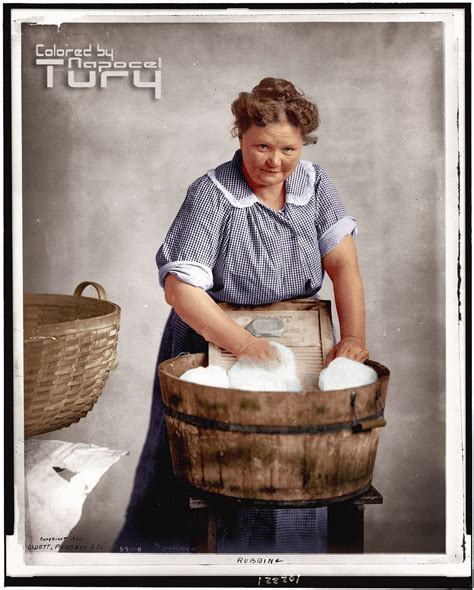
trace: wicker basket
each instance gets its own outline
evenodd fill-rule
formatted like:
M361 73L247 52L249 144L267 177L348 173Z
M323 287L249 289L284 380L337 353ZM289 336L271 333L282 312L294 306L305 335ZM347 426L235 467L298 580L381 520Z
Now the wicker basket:
M73 296L50 294L24 294L24 408L25 436L33 436L60 429L78 421L90 411L97 400L105 384L110 370L116 367L116 354L120 315L120 307L106 300L105 290L99 284L85 281L78 285ZM89 284L95 288L99 298L83 297L82 292Z

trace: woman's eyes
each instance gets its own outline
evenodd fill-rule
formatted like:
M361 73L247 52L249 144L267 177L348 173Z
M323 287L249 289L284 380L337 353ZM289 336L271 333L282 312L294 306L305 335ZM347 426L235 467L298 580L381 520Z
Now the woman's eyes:
M294 152L295 150L295 148L291 147L286 147L282 149L283 152L289 154ZM258 147L260 150L265 151L269 149L269 148L268 144L259 144Z

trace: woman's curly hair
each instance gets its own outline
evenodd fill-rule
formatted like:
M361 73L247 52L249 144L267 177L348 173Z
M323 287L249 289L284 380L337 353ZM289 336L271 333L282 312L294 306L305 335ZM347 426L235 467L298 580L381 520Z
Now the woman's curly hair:
M301 130L304 145L317 143L317 137L311 133L319 127L319 113L316 105L308 100L302 91L297 90L291 82L283 79L268 77L261 80L259 84L253 88L251 92L241 92L232 104L232 112L235 118L231 136L240 138L252 125L263 127L270 123L278 122L282 114L286 115L288 122Z

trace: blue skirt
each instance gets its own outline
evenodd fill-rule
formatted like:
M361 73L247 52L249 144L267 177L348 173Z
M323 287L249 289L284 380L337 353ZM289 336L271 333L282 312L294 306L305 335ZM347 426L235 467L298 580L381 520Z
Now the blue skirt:
M196 551L191 542L191 522L188 498L173 474L158 374L158 364L185 352L194 353L207 351L207 344L204 339L188 326L172 311L166 324L160 347L155 375L150 423L147 435L136 472L132 494L127 511L125 524L114 544L113 552L162 552L171 553ZM245 507L226 503L226 507L217 514L218 527L217 546L218 553L323 553L327 551L327 508L289 509L280 509Z

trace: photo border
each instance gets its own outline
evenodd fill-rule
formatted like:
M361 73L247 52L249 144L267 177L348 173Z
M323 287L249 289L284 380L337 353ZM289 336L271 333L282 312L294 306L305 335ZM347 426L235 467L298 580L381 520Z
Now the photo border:
M471 412L470 398L466 394L466 376L471 374L465 360L471 340L465 336L471 303L465 299L471 288L465 268L469 258L465 253L470 219L470 164L466 140L470 141L470 121L467 111L470 105L470 96L465 85L470 63L470 5L466 4L412 4L369 4L335 4L313 5L294 4L286 11L253 4L248 13L238 14L244 5L230 5L233 13L221 8L198 8L189 4L184 8L166 8L161 5L112 5L120 8L100 8L100 15L90 14L100 6L94 3L77 9L69 5L4 5L12 20L11 43L11 141L12 158L5 160L5 201L12 194L11 211L12 215L13 355L14 361L12 407L14 417L13 446L15 481L15 494L9 499L6 493L6 508L15 504L15 532L7 537L7 576L47 576L53 572L55 576L87 576L93 573L102 577L112 570L119 576L131 576L139 572L140 576L173 575L179 563L181 575L200 576L212 567L213 575L226 576L240 574L244 569L252 572L252 577L293 575L327 577L337 568L338 576L394 576L403 568L404 576L445 576L466 577L470 575L470 524L465 517L470 515L470 485L466 480L466 468L470 463L469 437ZM450 392L446 397L446 554L415 554L311 555L298 554L298 562L279 565L235 565L235 556L205 554L129 555L108 553L80 554L76 553L32 554L25 561L22 549L24 540L19 507L24 499L23 440L19 434L23 429L22 376L23 358L22 303L22 269L21 107L21 35L18 28L25 19L42 17L41 25L71 22L124 22L169 22L175 18L181 22L230 22L269 21L283 14L287 22L300 19L324 21L374 17L374 22L391 17L390 21L446 19L445 58L446 194L457 194L457 207L452 207L451 199L446 198L446 382ZM124 12L136 11L133 20L121 21ZM11 161L13 174L10 193L7 178ZM5 18L4 43L8 42L7 28L10 20ZM7 403L5 436L9 435ZM5 118L5 132L10 131ZM10 302L5 295L5 307Z

